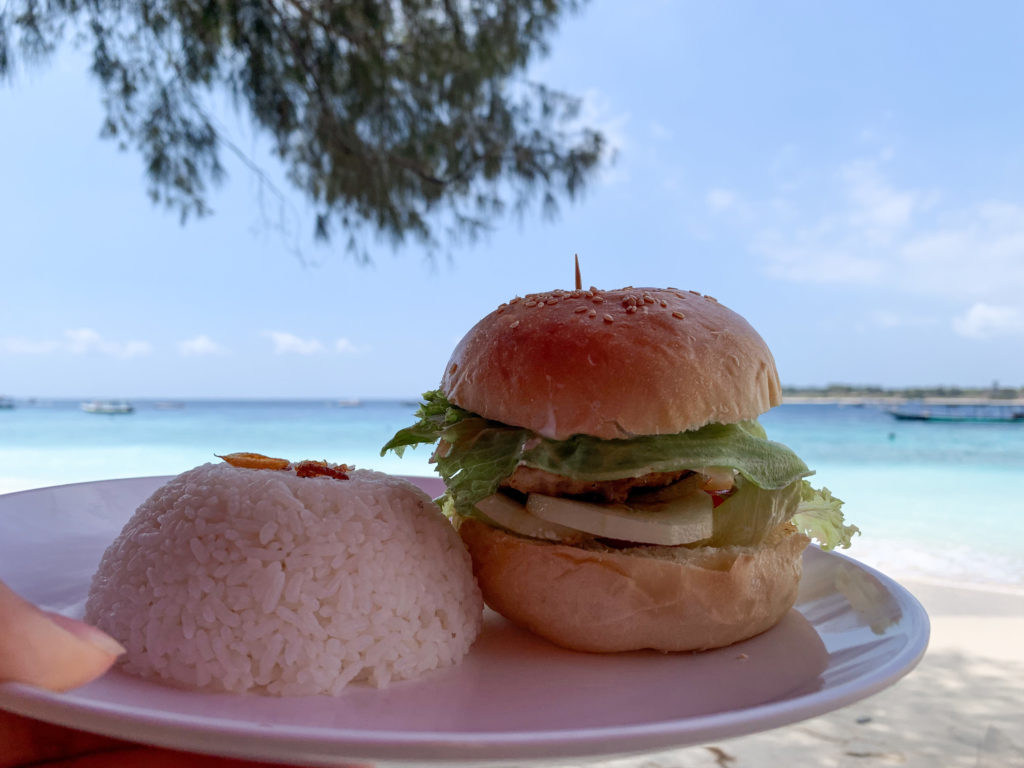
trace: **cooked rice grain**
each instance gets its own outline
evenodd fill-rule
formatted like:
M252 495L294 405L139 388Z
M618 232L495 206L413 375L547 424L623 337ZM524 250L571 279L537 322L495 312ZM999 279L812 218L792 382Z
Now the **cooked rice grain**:
M85 618L108 632L126 647L123 670L183 686L239 693L249 691L278 695L337 694L351 681L380 686L459 662L479 633L483 605L466 551L454 529L426 494L400 478L366 470L351 471L348 481L326 477L298 478L293 472L243 469L224 464L205 464L176 477L144 501L103 556L88 596Z

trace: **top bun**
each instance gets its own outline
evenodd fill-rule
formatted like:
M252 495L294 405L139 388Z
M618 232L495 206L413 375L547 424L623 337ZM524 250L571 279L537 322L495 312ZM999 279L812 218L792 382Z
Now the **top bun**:
M451 403L485 418L529 429L545 437L561 440L580 433L606 439L684 432L712 423L731 423L754 418L781 402L781 388L773 356L759 334L739 315L707 296L678 289L629 288L614 290L560 290L513 299L479 321L458 344L446 368L440 387Z

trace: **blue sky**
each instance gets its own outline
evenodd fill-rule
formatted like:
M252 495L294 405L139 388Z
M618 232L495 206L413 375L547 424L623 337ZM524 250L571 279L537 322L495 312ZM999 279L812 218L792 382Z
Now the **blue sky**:
M267 199L248 170L229 160L230 177L210 198L216 214L181 226L175 213L149 204L140 158L99 138L102 107L81 55L69 52L0 86L0 393L26 397L408 397L435 386L452 347L475 320L515 294L572 286L572 255L579 252L585 283L600 286L671 285L708 292L749 319L771 345L785 384L1024 385L1024 50L1019 43L1024 6L1014 2L634 2L596 1L564 20L547 56L533 64L531 76L585 97L585 118L608 133L618 157L577 203L563 203L558 217L499 221L490 235L431 264L419 248L376 247L370 268L305 239L309 212L293 197L297 231L284 237L266 222ZM264 159L264 144L228 115L224 122L239 145Z

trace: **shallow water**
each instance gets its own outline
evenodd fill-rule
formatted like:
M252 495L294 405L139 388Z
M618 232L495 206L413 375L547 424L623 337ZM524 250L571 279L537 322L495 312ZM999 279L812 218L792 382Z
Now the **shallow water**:
M817 473L812 482L826 486L846 502L846 516L863 530L849 554L893 574L952 581L1024 585L1024 424L900 422L879 408L815 405L781 405L760 418L771 437L792 447ZM252 451L291 458L323 459L403 474L432 474L428 448L407 451L405 458L379 457L379 448L398 429L412 422L415 402L239 401L137 402L134 414L109 416L83 413L74 401L19 403L17 408L0 411L0 492L89 480L175 473L213 459L216 453Z
M880 408L827 405L786 405L767 413L760 419L772 438L792 446L817 473L812 482L828 487L845 502L846 516L863 530L848 553L890 572L947 581L1024 584L1024 423L970 423L899 421Z

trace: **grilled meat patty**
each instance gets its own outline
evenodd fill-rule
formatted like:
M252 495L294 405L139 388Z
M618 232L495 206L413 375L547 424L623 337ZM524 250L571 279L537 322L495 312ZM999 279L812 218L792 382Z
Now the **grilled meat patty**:
M651 489L666 486L676 482L685 476L692 473L688 470L651 473L637 477L606 481L590 481L576 480L526 466L520 466L501 485L525 494L536 493L553 496L576 496L607 503L624 503L634 489Z

